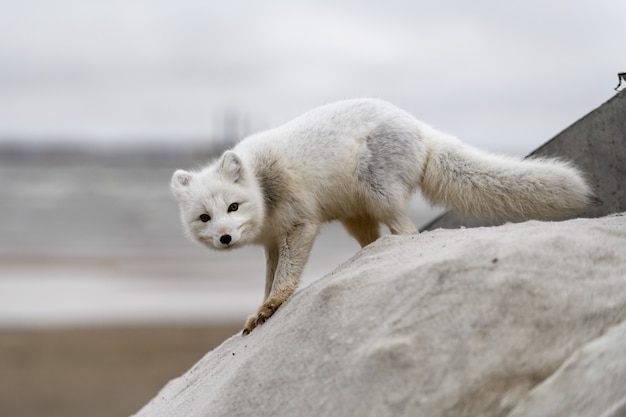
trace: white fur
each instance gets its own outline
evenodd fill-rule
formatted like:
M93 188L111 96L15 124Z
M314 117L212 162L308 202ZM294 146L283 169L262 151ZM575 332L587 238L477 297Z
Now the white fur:
M379 223L386 224L394 235L418 233L408 215L409 198L418 187L431 202L466 213L509 220L565 218L584 210L591 197L591 192L583 177L571 164L555 160L520 160L492 155L472 148L418 121L407 113L383 101L371 99L341 101L314 109L284 125L246 138L216 161L199 172L176 171L172 179L172 188L180 204L182 220L191 237L214 249L229 249L251 243L264 245L267 257L265 302L246 324L244 334L265 321L294 290L321 224L333 220L340 220L363 247L380 236ZM212 218L205 223L199 219L203 213ZM232 203L237 203L237 210L228 211Z

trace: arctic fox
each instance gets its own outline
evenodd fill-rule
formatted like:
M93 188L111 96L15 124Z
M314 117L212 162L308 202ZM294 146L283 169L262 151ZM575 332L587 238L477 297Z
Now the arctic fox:
M409 196L418 188L431 203L464 213L505 220L544 219L562 219L583 211L592 200L592 192L580 172L569 163L551 159L520 160L481 152L420 122L404 111L384 101L373 99L358 99L337 102L314 109L281 126L246 138L211 164L197 172L177 170L172 177L171 187L180 204L181 216L189 235L210 248L226 250L249 244L263 244L266 256L265 300L256 313L248 318L242 333L247 334L268 319L295 290L319 229L324 222L339 220L362 247L380 237L379 224L384 223L393 234L414 234L418 232L408 215Z

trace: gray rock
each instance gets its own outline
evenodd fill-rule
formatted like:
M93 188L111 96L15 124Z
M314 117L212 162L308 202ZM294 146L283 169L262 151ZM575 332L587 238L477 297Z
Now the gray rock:
M364 249L332 273L296 293L266 323L247 336L235 335L211 352L180 378L171 381L136 417L251 416L624 416L626 389L626 216L622 215L551 223L534 221L486 228L451 230L439 229L413 236L386 236Z

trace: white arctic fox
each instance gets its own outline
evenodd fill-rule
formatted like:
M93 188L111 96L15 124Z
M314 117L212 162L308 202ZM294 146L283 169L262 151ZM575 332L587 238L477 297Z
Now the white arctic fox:
M231 249L252 243L264 246L267 260L265 298L257 313L247 320L243 332L247 334L270 317L295 290L321 224L333 220L340 220L349 233L364 247L380 236L379 223L387 224L392 234L414 234L418 232L408 215L410 195L418 188L430 202L467 214L509 220L566 218L584 210L592 197L592 192L579 171L570 164L556 160L540 159L521 160L488 154L464 145L454 138L437 131L389 103L373 99L358 99L338 102L314 109L284 125L246 138L207 167L197 172L179 170L174 173L171 186L179 202L183 222L190 236L213 249Z

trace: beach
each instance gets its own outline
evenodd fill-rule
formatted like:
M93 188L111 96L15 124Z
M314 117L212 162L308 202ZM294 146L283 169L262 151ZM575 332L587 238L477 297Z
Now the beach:
M136 411L159 391L167 381L179 375L219 344L238 330L240 323L199 325L122 325L3 329L0 333L0 415L15 417L47 416L52 417L81 416L99 417L126 416Z

